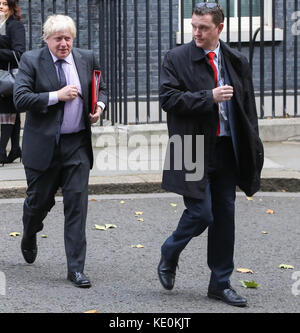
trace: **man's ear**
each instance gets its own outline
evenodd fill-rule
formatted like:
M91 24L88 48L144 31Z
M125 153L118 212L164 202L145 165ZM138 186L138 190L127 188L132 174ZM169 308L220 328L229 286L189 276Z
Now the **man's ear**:
M218 31L220 35L223 30L224 28L224 23L220 23L218 27Z

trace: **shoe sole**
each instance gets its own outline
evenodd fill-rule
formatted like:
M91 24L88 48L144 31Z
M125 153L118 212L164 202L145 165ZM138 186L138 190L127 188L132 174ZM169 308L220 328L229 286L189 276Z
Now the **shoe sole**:
M75 287L80 288L90 288L92 286L90 282L81 284L80 285L68 278L66 279L71 282Z
M208 298L214 299L220 301L221 301L229 305L230 305L238 307L246 307L247 305L247 303L234 303L225 301L224 299L215 295L209 294L207 294Z
M86 284L78 285L74 283L72 284L78 288L90 288L91 286L91 284Z

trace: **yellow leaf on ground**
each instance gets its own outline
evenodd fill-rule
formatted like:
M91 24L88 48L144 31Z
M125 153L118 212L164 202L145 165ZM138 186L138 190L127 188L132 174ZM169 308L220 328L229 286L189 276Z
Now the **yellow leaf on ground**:
M90 310L83 312L86 313L99 313L99 311L95 309L91 310Z
M91 197L90 201L94 202L98 200L94 198L92 198Z
M135 215L138 216L139 215L143 215L143 212L141 211L135 211Z
M177 204L175 203L171 203L169 204L173 207L177 207Z
M246 196L246 199L249 201L253 201L253 198L251 197Z
M268 232L267 231L263 231L260 233L264 234L268 234Z
M106 229L111 228L116 228L118 227L114 224L105 224L105 227Z
M100 230L106 230L106 227L101 225L96 224L94 225L95 229Z
M18 232L11 232L9 235L13 237L20 236L20 233Z
M266 212L268 214L274 214L275 213L274 210L270 209L267 209Z
M123 204L126 202L123 200L121 200L120 203Z
M137 221L143 222L145 220L142 218L138 218Z
M136 245L131 245L132 248L144 248L144 245L138 244Z
M237 270L236 268L237 272L244 273L249 273L253 274L253 271L251 269L245 268L237 268Z
M286 264L280 264L278 267L282 269L294 269L294 266Z
M48 238L48 236L44 234L40 236L43 238Z

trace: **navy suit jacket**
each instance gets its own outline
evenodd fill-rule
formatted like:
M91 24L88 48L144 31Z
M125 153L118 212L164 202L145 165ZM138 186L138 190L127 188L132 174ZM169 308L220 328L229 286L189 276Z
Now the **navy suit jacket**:
M14 89L14 101L16 108L20 111L26 111L26 117L24 129L22 149L22 158L24 166L33 169L42 171L48 168L52 159L56 142L56 135L60 122L61 103L58 103L54 105L48 106L49 92L59 90L59 86L56 69L49 51L48 46L41 49L29 51L24 53L21 59ZM91 137L91 126L89 118L89 114L91 109L91 86L93 70L100 69L92 51L73 48L72 52L82 88L83 104L83 114L89 145L89 149L90 167L92 168L93 162L93 157ZM99 100L107 104L106 90L102 75L101 77Z
M239 160L238 155L239 157L237 138L236 116L236 112L234 104L232 99L228 101L226 101L226 106L230 132L232 138L233 146L234 153L237 166L237 170L239 171ZM232 83L230 79L224 59L223 55L222 57L222 67L224 70L224 83L228 85L232 86Z
M162 187L168 191L174 192L192 198L203 199L208 177L209 163L214 156L218 115L218 105L214 102L212 90L215 86L213 70L206 57L203 49L197 47L194 41L169 50L165 55L161 71L159 96L161 105L167 116L168 131L171 139L179 136L183 144L186 137L192 137L192 142L196 142L197 136L204 135L204 175L201 180L187 181L186 174L195 172L184 167L184 160L180 170L176 167L177 155L185 156L185 145L180 146L179 153L174 151L175 145L168 145L168 155L170 162L163 171ZM220 40L226 76L225 82L234 86L234 94L232 102L228 104L230 128L239 172L237 183L242 190L249 196L253 195L260 188L260 175L263 163L263 147L259 137L257 113L254 94L251 69L247 59L243 54L231 48ZM198 150L196 144L186 145L192 152L193 161L196 160Z

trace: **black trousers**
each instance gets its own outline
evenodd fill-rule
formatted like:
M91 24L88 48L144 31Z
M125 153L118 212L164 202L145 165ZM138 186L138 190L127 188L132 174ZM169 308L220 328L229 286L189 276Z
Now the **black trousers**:
M19 150L20 146L20 123L21 125L20 118L20 114L16 112L16 117L15 124L1 124L1 128L0 147L0 153L6 155L6 151L9 140L10 138L11 140L11 151L15 152Z
M61 135L59 144L56 146L53 158L50 167L45 171L41 171L25 168L28 188L26 197L23 208L23 217L24 235L28 237L32 236L39 231L43 229L43 221L55 203L55 194L60 186L62 189L65 221L64 230L65 249L67 259L68 271L78 271L83 272L86 252L86 238L85 231L88 202L88 183L90 168L90 162L87 151L87 139L85 131L74 134Z
M187 197L183 197L186 208L183 213L176 229L167 239L162 246L162 253L168 260L177 260L181 252L192 238L201 235L208 227L208 237L207 260L208 265L211 271L211 276L209 286L215 289L222 289L227 288L230 284L230 279L234 266L233 260L234 248L234 221L236 190L236 166L231 139L228 137L224 138L220 137L217 142L215 154L214 166L210 168L208 183L205 190L205 198L201 200Z

